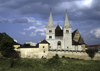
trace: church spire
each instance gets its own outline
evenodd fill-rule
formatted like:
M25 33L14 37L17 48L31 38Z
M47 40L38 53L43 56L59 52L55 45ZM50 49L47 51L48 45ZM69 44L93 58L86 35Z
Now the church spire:
M69 22L67 12L67 11L66 9L66 14L65 19L64 26L69 26Z
M54 26L53 21L51 9L50 7L50 14L48 24L48 26Z

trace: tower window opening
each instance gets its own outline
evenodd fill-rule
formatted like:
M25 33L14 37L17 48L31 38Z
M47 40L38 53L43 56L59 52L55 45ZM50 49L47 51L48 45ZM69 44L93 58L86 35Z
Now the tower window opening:
M58 45L61 45L61 43L62 42L58 41Z
M45 51L44 52L45 54Z
M52 36L49 36L49 38L52 38Z
M49 30L49 33L53 32L51 31L53 30Z
M69 30L66 30L66 33L69 33Z

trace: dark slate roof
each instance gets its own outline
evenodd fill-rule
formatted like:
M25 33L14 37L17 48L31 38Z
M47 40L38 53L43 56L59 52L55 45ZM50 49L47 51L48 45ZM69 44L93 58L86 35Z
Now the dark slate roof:
M51 44L48 42L44 39L44 40L40 42L40 44L43 43Z
M72 45L79 45L79 43L73 40L72 41Z
M87 45L84 47L89 48L100 48L100 44L96 45Z
M78 32L78 30L77 28L72 34L72 45L80 45L85 44L85 43L82 37L80 35L78 42L74 41L73 38L77 30ZM79 34L80 34L80 33L79 32Z
M63 36L63 30L61 30L61 29L58 24L55 30L55 36Z
M13 45L21 45L21 44L14 41L13 40Z
M20 47L18 48L39 48L39 44L41 44L45 43L49 44L51 43L48 43L45 39L39 43L36 44L36 46L32 46L22 47L24 46Z
M80 35L79 42L78 40L79 44L85 44L83 39Z
M77 42L73 40L72 41L72 45L80 45L85 44L83 39L80 35L79 41Z
M75 34L78 29L76 29L72 34L72 40Z
M61 30L60 26L58 24L55 30Z
M36 47L39 47L39 43L38 44L37 42Z

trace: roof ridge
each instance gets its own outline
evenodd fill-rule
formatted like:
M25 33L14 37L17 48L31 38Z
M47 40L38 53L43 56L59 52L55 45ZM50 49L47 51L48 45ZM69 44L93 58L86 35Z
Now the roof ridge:
M58 24L55 30L62 30Z
M46 43L51 44L48 42L44 39L44 40L39 43Z

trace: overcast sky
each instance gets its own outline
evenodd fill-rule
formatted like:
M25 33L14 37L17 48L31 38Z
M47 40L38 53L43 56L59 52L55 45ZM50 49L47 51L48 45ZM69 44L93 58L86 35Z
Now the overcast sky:
M53 22L55 26L59 24L62 27L64 23L64 19L66 11L67 8L67 11L70 25L72 26L72 32L77 29L78 29L86 44L92 44L90 45L96 44L100 44L100 0L0 0L0 33L5 32L15 40L22 44L26 42L30 42L30 41L38 43L40 39L41 40L42 40L46 38L45 35L46 29L45 27L48 23L49 16L50 10L51 7L52 9Z

